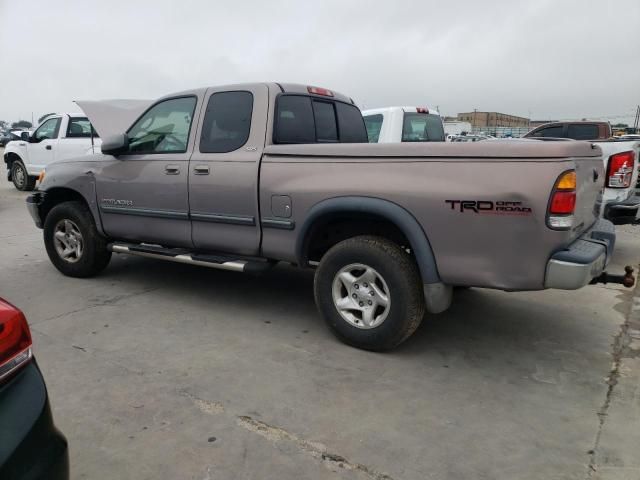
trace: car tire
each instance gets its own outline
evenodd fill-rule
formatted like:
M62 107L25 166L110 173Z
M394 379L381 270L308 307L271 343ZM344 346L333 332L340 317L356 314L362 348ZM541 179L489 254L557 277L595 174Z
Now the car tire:
M54 266L66 276L82 278L96 275L107 266L111 258L111 253L107 248L107 242L97 231L93 217L87 206L80 202L71 201L58 204L47 214L44 224L44 240L47 253Z
M20 191L32 191L35 187L37 177L29 176L27 170L22 161L18 160L14 160L12 164L11 169L11 175L12 181L16 189Z
M394 348L410 337L420 324L425 314L425 302L420 273L414 259L398 245L382 237L370 236L359 236L342 241L331 248L322 258L315 274L314 291L316 304L331 331L345 343L365 350L382 351Z

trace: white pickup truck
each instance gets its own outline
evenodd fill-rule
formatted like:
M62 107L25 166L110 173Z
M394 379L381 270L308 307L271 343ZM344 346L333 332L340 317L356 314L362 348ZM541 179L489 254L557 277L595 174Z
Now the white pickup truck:
M437 110L424 107L388 107L384 108L366 110L362 112L365 122L369 143L431 142L441 142L445 141L444 125L442 119Z
M21 139L9 142L5 147L4 158L7 168L7 179L12 182L17 189L23 191L29 191L34 189L38 176L46 166L57 160L66 159L93 153L95 148L100 146L101 142L84 113L65 113L51 115L46 118L30 136L27 131L21 133Z
M611 138L606 140L597 140L593 143L602 149L606 179L603 197L603 217L618 225L625 224L640 224L640 196L636 195L636 187L639 179L640 145L640 140Z

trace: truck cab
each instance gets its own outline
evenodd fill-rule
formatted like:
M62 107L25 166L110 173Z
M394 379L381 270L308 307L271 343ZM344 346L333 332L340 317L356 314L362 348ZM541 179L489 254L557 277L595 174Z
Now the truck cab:
M93 148L100 146L100 140L85 114L80 113L53 114L45 118L31 135L27 132L22 132L20 139L9 142L5 148L4 159L7 166L8 180L13 182L16 189L26 191L33 190L40 172L50 164L57 160L76 157L89 153L93 153Z
M384 108L366 110L362 112L367 130L368 139L370 143L431 142L440 142L445 141L444 125L438 111L427 107L388 107Z

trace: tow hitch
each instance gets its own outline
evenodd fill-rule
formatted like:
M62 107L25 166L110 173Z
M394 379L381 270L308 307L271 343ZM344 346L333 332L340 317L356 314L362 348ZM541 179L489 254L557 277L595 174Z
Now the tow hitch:
M630 266L624 266L625 274L623 275L610 274L604 271L600 276L594 278L590 283L593 284L604 283L602 284L612 283L621 284L626 287L629 288L633 287L635 283L635 279L633 275L634 269Z

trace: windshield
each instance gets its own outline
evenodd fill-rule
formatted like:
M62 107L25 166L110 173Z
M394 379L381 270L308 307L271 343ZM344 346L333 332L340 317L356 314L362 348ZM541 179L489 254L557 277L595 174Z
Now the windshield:
M424 142L435 141L440 142L445 141L445 135L441 118L439 115L422 113L405 113L404 118L402 138L402 142Z

